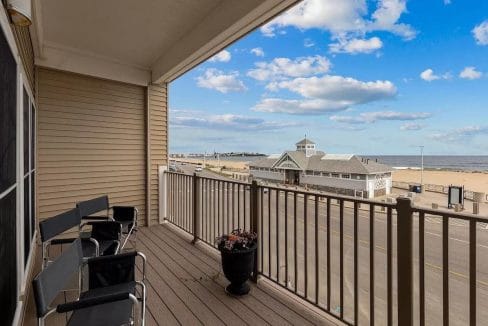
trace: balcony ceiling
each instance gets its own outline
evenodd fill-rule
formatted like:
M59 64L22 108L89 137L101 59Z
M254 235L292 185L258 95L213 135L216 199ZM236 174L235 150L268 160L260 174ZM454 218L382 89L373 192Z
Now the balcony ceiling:
M298 0L139 0L34 0L34 23L31 28L33 32L37 64L43 66L111 79L145 85L151 82L171 81L258 26L297 2Z

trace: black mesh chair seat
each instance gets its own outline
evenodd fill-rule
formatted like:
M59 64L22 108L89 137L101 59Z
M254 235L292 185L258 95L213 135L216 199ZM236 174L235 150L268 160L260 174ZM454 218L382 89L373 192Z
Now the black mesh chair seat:
M104 256L108 255L112 255L116 253L119 243L115 241L109 240L105 241L99 241L99 255ZM82 244L82 248L83 256L86 257L92 257L96 256L96 245L92 242L87 239L83 239Z
M132 234L134 234L136 230L138 212L136 207L132 206L110 206L108 197L107 195L77 203L77 206L80 210L80 215L83 220L110 221L116 221L121 225L122 231L120 236L121 244L120 249L124 249L124 248ZM111 210L113 214L109 214Z
M118 301L94 306L74 311L66 325L73 326L84 326L88 325L93 326L111 326L130 325L132 310L132 302L128 299L126 300Z
M136 284L138 284L134 281L129 282L103 287L92 289L89 290L82 293L81 292L80 298L90 298L117 293L130 293L135 294L136 288Z

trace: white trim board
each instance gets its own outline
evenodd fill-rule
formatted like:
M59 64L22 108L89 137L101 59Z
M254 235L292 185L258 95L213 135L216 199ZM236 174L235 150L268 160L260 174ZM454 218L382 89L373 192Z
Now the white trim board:
M35 64L39 66L86 75L143 86L147 86L150 81L151 75L150 71L142 68L126 64L103 57L92 54L84 53L73 49L60 46L53 44L43 45L43 58L35 57Z

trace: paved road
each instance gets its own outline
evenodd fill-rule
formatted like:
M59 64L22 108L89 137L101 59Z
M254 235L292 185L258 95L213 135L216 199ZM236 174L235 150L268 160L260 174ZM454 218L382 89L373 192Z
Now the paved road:
M305 273L308 277L307 296L311 301L316 298L315 287L317 282L319 290L318 297L319 305L325 306L327 289L326 233L326 202L318 202L318 224L315 226L315 204L313 200L308 200L306 217L307 239L305 243L304 196L297 196L296 259L297 271L296 275L298 294L305 295ZM288 197L288 218L285 218L284 192L280 193L277 206L276 192L264 193L262 229L265 236L262 240L263 254L262 269L265 274L276 280L278 275L282 285L295 289L295 258L293 196ZM219 188L210 183L203 192L202 218L204 222L200 227L205 238L210 242L218 235L244 224L249 225L249 193L242 186L240 191L220 188L220 201L216 195ZM449 226L450 325L467 325L469 320L468 271L469 262L468 231L467 224L461 221L452 221ZM437 325L442 323L442 226L437 217L427 217L425 225L425 247L426 325ZM375 303L375 324L386 326L386 215L378 209L375 213L374 229ZM359 324L369 324L370 306L369 302L370 290L370 255L369 208L363 207L359 212L358 220L359 260ZM344 307L344 314L347 320L353 320L354 284L353 210L351 205L346 204L344 211ZM479 225L477 233L477 267L478 325L488 324L488 259L488 232L484 225ZM331 206L331 310L338 313L341 309L339 301L340 254L339 249L339 207L334 202ZM414 276L416 299L418 294L418 227L415 219L414 229L414 249L415 271ZM396 265L396 216L393 220L393 265ZM226 179L211 172L200 173L206 177ZM396 292L396 270L394 266L393 273L393 298ZM181 168L187 173L192 173L193 167L186 165ZM239 198L241 209L237 213L237 198ZM246 196L246 215L243 208L244 196ZM315 240L315 230L318 226L317 240ZM285 254L285 242L287 246L287 260ZM315 241L319 250L315 253ZM417 318L418 310L416 305L415 313ZM215 209L220 202L220 210ZM308 249L305 257L305 244ZM319 271L316 276L316 265ZM396 312L396 305L392 311ZM285 233L285 220L287 229Z

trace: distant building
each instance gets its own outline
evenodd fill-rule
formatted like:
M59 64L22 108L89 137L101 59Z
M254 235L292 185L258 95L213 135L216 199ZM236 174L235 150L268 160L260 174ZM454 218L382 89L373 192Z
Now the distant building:
M388 166L369 159L362 158L351 154L328 154L316 150L316 144L306 138L296 143L296 151L287 151L281 154L270 156L250 163L249 167L251 176L256 179L260 179L273 182L295 185L305 186L339 194L369 198L390 194L392 183L392 169Z

